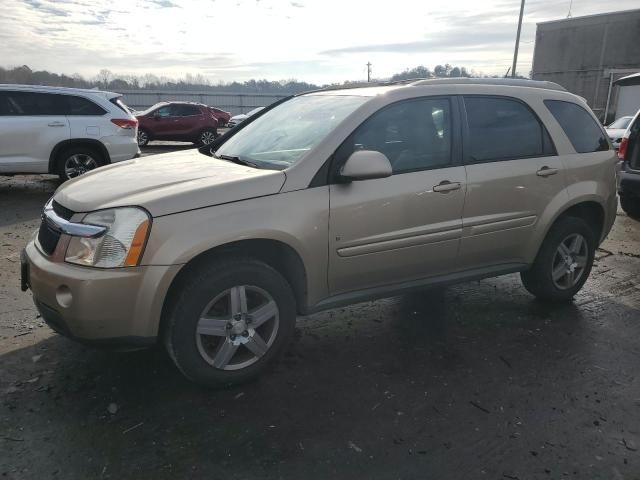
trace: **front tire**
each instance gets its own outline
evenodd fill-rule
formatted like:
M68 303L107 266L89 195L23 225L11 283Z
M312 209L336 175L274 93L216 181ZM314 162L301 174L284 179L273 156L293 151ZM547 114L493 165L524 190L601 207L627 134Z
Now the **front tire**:
M217 260L208 262L180 281L178 293L169 301L163 334L166 347L175 364L187 378L202 385L218 387L242 383L254 378L264 372L273 361L277 359L290 341L295 327L296 313L295 299L288 283L275 269L260 261L248 259Z
M149 134L146 130L138 128L137 138L138 146L143 147L147 146L150 140L150 138Z
M620 204L622 209L628 216L637 220L640 220L640 199L638 198L628 197L624 196L620 196Z
M559 218L549 231L530 270L520 273L523 284L527 290L539 299L554 302L569 301L582 288L588 277L592 267L596 246L596 236L593 229L583 220L576 217L567 216Z
M196 142L199 145L203 146L207 146L211 144L217 138L217 134L216 130L208 129L201 132Z
M62 181L66 181L81 175L102 166L105 162L102 156L95 150L88 147L72 147L62 151L57 157L56 166L56 171Z

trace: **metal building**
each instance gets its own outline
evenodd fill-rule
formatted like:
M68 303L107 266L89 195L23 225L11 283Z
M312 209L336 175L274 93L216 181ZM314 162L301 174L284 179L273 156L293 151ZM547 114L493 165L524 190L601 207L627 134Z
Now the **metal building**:
M532 79L557 82L572 92L585 98L598 117L606 123L614 118L616 113L618 87L613 84L618 79L630 74L640 72L640 9L636 9L539 23L537 27L532 73Z

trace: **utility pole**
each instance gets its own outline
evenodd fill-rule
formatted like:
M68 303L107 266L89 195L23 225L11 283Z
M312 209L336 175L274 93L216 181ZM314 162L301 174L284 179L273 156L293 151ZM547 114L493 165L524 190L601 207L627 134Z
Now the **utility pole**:
M521 0L521 5L518 24L517 33L514 52L513 63L511 72L511 76L514 77L516 76L516 68L518 53L519 45L521 30L525 0Z
M370 82L371 80L371 66L372 66L371 62L367 62L366 67L367 65L367 82Z

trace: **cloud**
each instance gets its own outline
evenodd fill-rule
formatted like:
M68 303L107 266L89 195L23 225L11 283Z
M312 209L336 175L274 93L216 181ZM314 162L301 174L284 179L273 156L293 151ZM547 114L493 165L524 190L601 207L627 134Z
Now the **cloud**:
M180 6L169 0L148 0L148 2L156 6L163 8L180 8Z
M69 15L67 11L58 8L51 3L38 0L23 0L25 4L34 9L42 13L59 17L66 17Z

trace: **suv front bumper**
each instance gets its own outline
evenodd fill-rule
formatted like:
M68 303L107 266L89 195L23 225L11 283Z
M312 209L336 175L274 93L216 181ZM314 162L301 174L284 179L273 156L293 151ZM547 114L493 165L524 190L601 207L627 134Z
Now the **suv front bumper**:
M36 306L42 317L52 329L72 339L93 343L136 347L153 344L156 340L165 295L180 266L145 266L109 269L88 268L51 260L37 249L35 241L31 241L24 250L22 257L22 288L31 288Z

